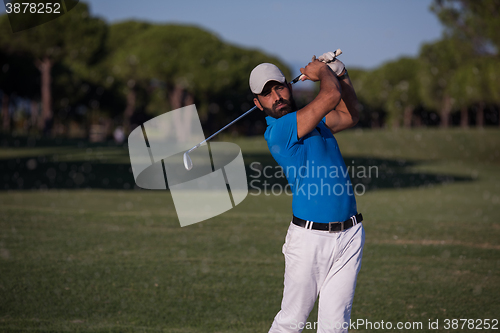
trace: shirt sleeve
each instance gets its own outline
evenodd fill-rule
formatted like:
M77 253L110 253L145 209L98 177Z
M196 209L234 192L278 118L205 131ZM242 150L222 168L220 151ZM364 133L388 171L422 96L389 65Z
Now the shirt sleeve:
M298 137L297 132L297 123L296 112L294 112L284 116L280 118L275 121L269 134L269 139L268 144L272 154L278 154L284 156L291 156L297 153L300 145L299 143L302 142Z

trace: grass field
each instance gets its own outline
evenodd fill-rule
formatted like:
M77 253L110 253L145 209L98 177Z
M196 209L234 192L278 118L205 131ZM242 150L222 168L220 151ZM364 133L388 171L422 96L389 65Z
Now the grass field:
M119 146L4 138L0 143L0 257L0 332L266 332L280 306L283 283L284 262L281 249L291 215L291 197L252 193L234 209L204 222L180 228L169 191L134 190L127 150ZM464 319L500 320L500 222L500 130L412 130L351 130L337 136L347 165L376 166L378 173L369 178L353 179L354 183L363 185L366 191L357 197L358 209L365 216L366 243L353 306L352 319L393 325L392 329L373 329L361 325L351 332L398 332L397 323L417 325L413 331L460 332ZM262 138L228 139L240 145L247 167L258 161L262 167L275 165ZM458 327L445 328L446 320L458 319ZM430 331L428 324L437 320L440 329ZM308 320L314 324L317 312L315 308ZM255 170L247 168L249 178Z

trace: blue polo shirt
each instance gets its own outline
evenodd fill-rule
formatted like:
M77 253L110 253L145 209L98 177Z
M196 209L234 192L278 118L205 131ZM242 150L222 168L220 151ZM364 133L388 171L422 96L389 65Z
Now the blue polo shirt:
M293 193L293 214L301 219L324 223L338 221L344 221L357 213L356 202L349 174L352 170L347 169L334 136L326 126L323 119L313 131L299 139L297 137L297 124L296 111L277 119L267 116L266 120L268 126L264 135L271 153L274 158L283 169Z

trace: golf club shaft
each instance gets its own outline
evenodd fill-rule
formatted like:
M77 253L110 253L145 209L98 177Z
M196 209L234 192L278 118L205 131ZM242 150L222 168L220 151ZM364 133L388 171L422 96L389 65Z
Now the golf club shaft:
M257 106L254 106L243 114L229 123L218 131L207 138L206 139L190 149L188 152L188 153L197 148L215 136L219 133L227 128L237 121L242 118L256 109L257 109Z
M303 75L304 74L301 74L299 75L294 79L290 82L293 84L294 84L300 80Z

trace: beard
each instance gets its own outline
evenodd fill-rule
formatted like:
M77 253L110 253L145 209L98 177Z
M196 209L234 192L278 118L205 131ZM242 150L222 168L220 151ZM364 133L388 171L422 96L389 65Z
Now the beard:
M278 100L273 104L271 108L268 108L264 107L263 110L267 115L277 119L289 113L297 111L296 103L295 102L293 98L294 97L290 97L290 101L282 98Z

